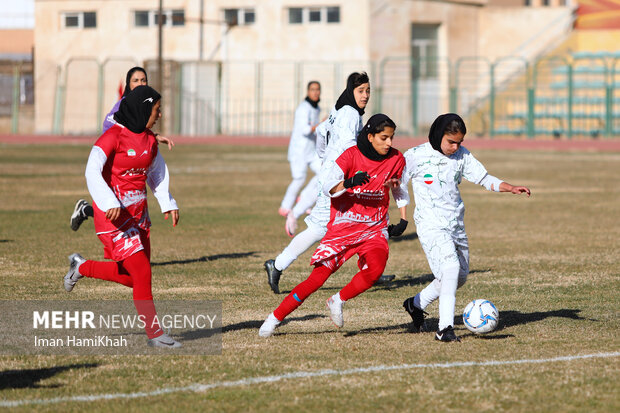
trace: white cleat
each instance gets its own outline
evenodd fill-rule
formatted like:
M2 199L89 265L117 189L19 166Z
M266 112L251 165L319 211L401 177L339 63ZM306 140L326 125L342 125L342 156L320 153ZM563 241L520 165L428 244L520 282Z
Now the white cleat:
M149 339L147 344L151 347L177 348L183 347L181 343L171 338L171 337L164 333L164 334L152 339Z
M264 322L261 326L259 330L259 337L270 337L274 333L276 328L280 325L281 321L276 318L272 312Z
M342 328L344 324L343 317L343 310L342 312L344 301L337 302L331 297L327 300L326 305L330 312L330 317L335 326L339 328Z
M79 253L73 253L68 258L70 263L70 267L68 272L64 277L64 287L67 292L71 292L75 285L83 276L79 273L78 269L80 265L86 261Z
M296 220L292 211L290 211L287 215L286 219L285 228L286 232L289 236L290 237L294 237L295 233L297 229L297 220Z

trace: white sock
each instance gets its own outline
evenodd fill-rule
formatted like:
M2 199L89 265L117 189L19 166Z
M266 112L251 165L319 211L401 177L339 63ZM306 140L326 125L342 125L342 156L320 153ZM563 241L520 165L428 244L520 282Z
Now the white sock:
M281 208L289 209L290 210L293 206L298 193L303 186L307 176L303 175L305 176L296 179L294 178L291 182L287 188L285 195L281 203Z
M294 237L289 244L277 257L275 261L275 265L276 269L283 271L291 265L297 258L311 247L315 243L322 239L315 232L308 228L301 232Z
M435 280L414 297L414 305L418 308L424 310L427 306L438 298L440 293L440 283L436 278Z
M439 330L442 330L447 327L453 325L454 321L455 296L458 282L459 266L456 265L441 266L442 276L440 283L439 308Z
M338 292L331 297L334 302L337 303L343 303L347 301L341 299L340 294L339 292Z
M300 195L299 200L296 204L293 209L293 214L296 219L300 217L309 209L313 207L316 202L318 195L318 177L315 175L308 183L302 191Z

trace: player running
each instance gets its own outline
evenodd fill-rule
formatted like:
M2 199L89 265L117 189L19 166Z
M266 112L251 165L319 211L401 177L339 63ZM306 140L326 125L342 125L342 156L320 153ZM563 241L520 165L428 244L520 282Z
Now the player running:
M133 67L127 72L124 92L120 99L118 100L104 119L102 127L102 133L104 133L116 123L114 115L119 109L120 104L127 94L136 87L142 85L148 85L148 81L146 71L140 67ZM73 231L77 231L83 222L89 217L93 217L93 208L85 199L79 199L76 203L72 214L70 218L70 226ZM174 146L174 142L170 139L155 133L155 136L158 143L168 144L169 151Z
M344 303L370 288L381 275L386 265L389 251L387 240L389 236L399 236L405 229L407 221L388 227L389 189L398 185L405 163L402 154L391 146L396 126L390 118L380 113L371 117L357 137L357 145L348 148L330 165L330 169L323 173L320 180L322 193L331 199L330 216L326 234L310 260L314 269L308 278L297 286L267 318L258 331L261 337L270 337L283 319L303 303L305 299L322 286L329 276L355 254L359 255L358 266L360 270L344 288L326 301L331 319L339 329L344 324L342 310Z
M91 151L85 171L88 188L93 200L95 230L104 247L104 257L114 261L99 261L85 260L78 252L69 256L70 268L64 279L64 287L69 293L83 276L116 282L132 288L134 304L145 325L149 346L178 348L182 345L164 333L157 322L151 287L150 242L150 222L147 203L146 183L150 186L166 218L171 214L173 227L178 224L179 212L176 202L169 193L169 176L166 164L158 149L157 142L151 129L161 115L160 108L160 94L148 86L138 86L125 97L114 117L116 124L109 128L96 142Z
M370 97L370 87L368 75L364 72L360 73L354 72L348 76L346 88L339 97L327 120L321 123L317 128L317 153L322 163L319 173L319 184L322 171L331 169L333 162L347 149L356 144L356 136L363 127L362 115ZM267 272L269 285L274 293L279 294L279 282L282 271L289 267L297 258L314 244L322 239L326 232L330 214L330 198L319 191L317 201L310 215L305 218L307 229L296 235L289 244L275 259L268 260L263 264Z
M423 327L425 314L424 310L430 303L439 298L439 324L435 339L445 342L460 341L453 329L456 290L465 283L469 272L469 253L468 240L464 226L464 206L458 186L463 178L471 182L484 186L487 190L498 192L525 193L530 197L530 189L523 186L514 186L488 174L484 167L462 144L466 131L464 121L456 114L449 113L440 116L433 122L429 134L429 142L410 149L404 155L406 162L400 189L397 201L398 208L406 207L409 202L408 181L412 182L415 201L414 219L419 239L426 256L435 280L414 297L405 300L403 306L412 318L414 328L418 333Z
M293 129L291 135L287 157L290 164L292 179L281 202L279 214L286 217L285 230L290 237L294 237L297 227L297 219L316 203L318 192L317 182L318 178L315 174L302 191L298 202L295 204L296 197L306 180L308 167L316 174L318 174L321 162L316 153L316 135L315 130L319 123L320 109L319 105L321 89L318 81L310 81L307 86L307 96L296 109Z

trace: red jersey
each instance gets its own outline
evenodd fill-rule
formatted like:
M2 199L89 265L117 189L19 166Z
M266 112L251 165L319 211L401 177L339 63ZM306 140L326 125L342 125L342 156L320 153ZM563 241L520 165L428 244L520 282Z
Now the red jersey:
M148 214L146 186L147 174L150 166L157 154L158 149L155 135L148 129L141 133L137 134L121 126L115 125L110 128L96 141L95 146L100 147L107 157L102 173L103 178L122 205L121 217L113 223L105 218L105 213L94 204L95 229L98 234L136 225L143 229L147 229L151 226Z
M341 154L336 163L344 175L344 180L352 177L359 171L367 172L370 177L369 182L361 186L349 188L340 196L331 198L330 220L327 226L327 232L311 259L311 265L338 255L342 256L344 251L365 241L380 236L387 238L387 234L389 199L389 189L383 185L387 180L393 178L400 179L405 165L405 160L402 154L392 147L386 159L378 161L372 160L364 156L357 147L353 146Z

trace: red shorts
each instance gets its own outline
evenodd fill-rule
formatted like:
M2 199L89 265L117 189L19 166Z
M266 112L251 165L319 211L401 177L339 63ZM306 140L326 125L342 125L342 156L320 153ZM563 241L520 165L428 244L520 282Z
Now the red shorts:
M97 235L104 246L104 257L119 262L123 261L132 255L142 250L144 250L150 261L150 229L145 230L135 226L133 226L125 230L117 230L100 234Z
M380 232L377 235L369 239L363 241L357 244L346 246L335 255L329 254L329 250L334 250L328 247L327 253L321 254L320 251L322 247L327 247L321 243L313 255L311 261L311 265L321 264L329 268L334 272L339 268L350 258L355 254L359 254L358 266L361 271L366 265L364 256L368 251L376 249L384 249L389 255L389 249L387 240Z

